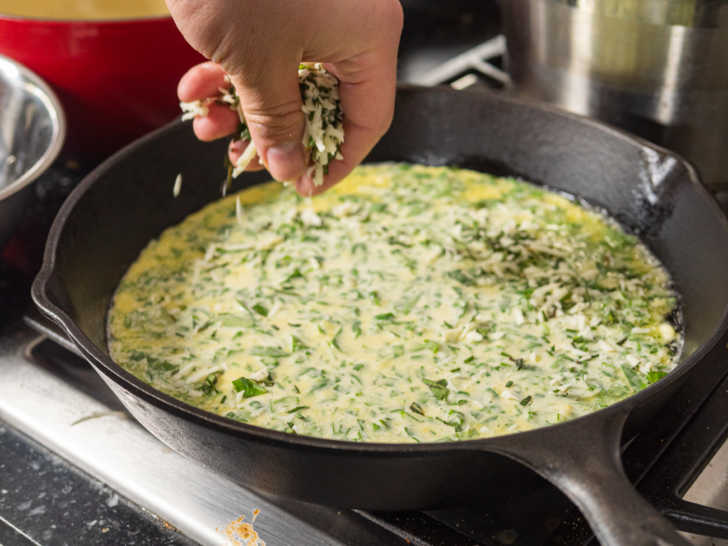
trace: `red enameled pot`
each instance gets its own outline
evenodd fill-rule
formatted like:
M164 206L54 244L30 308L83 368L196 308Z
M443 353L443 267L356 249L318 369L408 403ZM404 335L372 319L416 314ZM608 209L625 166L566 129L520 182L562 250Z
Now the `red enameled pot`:
M169 16L136 19L93 21L47 20L0 15L0 53L25 65L42 77L55 89L63 105L68 123L68 134L63 154L68 159L74 159L84 163L93 163L141 135L168 122L179 113L176 91L176 83L185 70L204 59L186 43Z

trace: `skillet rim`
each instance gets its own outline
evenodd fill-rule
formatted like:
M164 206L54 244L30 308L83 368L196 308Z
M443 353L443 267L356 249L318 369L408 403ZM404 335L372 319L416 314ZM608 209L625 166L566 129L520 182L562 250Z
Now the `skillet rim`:
M635 394L604 408L564 422L499 436L446 442L412 443L389 443L357 442L291 434L244 423L190 405L153 388L114 362L108 353L101 350L83 333L78 325L64 309L52 302L48 294L49 285L54 278L58 246L66 224L86 192L110 170L140 148L187 123L177 119L132 142L105 160L83 179L64 202L52 224L44 250L42 266L31 287L32 299L43 313L61 327L95 370L131 394L156 407L199 425L209 427L244 440L260 442L284 448L294 447L309 450L343 451L372 456L414 456L442 454L456 450L486 451L512 439L525 440L527 435L544 434L571 426L578 426L588 420L607 419L624 412L628 413L679 380L709 353L728 330L728 304L724 307L722 315L708 340L696 349L665 377ZM423 93L464 93L468 95L478 95L489 101L509 103L518 107L542 112L586 125L641 149L655 152L662 158L672 158L687 170L685 182L717 216L728 239L728 219L702 184L694 167L685 159L673 152L603 122L568 112L554 106L525 99L477 90L454 90L445 86L428 87L406 84L397 86L397 95L404 92Z

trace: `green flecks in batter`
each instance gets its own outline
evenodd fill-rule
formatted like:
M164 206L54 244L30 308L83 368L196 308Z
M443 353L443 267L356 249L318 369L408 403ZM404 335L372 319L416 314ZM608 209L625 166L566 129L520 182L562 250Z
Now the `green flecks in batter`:
M615 402L658 380L674 367L682 342L666 318L677 306L668 275L638 240L622 231L615 223L558 195L515 180L465 170L398 164L359 167L342 183L310 202L275 184L263 185L211 204L151 242L120 283L109 317L109 345L115 361L158 389L204 409L259 426L298 434L358 441L389 442L427 442L484 437L538 427L579 416ZM236 218L236 198L241 200L242 214Z

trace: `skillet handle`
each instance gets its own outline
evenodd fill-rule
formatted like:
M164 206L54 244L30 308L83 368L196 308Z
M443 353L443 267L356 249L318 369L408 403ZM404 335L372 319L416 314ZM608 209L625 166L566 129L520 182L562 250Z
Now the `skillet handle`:
M557 487L575 503L586 518L600 543L605 546L665 546L672 545L689 546L689 542L636 491L624 472L621 460L620 447L622 432L629 410L611 411L604 417L568 422L546 431L534 430L529 435L536 433L535 443L530 437L525 442L516 436L499 441L495 438L495 446L488 449L513 459L534 470Z

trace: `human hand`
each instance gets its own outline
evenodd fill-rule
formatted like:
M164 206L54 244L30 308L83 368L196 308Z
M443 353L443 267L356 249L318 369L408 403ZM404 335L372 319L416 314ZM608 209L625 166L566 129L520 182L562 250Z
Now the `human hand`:
M366 155L389 127L393 114L396 79L396 57L402 23L402 11L398 0L278 0L265 2L216 0L167 0L170 11L181 31L190 44L212 61L195 66L179 81L178 94L182 102L201 100L218 94L218 89L226 87L225 74L229 74L239 96L243 113L262 162L277 180L295 181L298 192L308 195L322 191L346 176ZM344 116L345 141L342 148L343 160L333 162L322 186L315 187L306 170L302 140L304 122L297 74L300 62L319 61L340 80L339 90ZM238 115L227 107L211 104L207 116L195 118L193 129L200 140L212 140L234 133L238 126ZM246 145L236 144L230 148L231 161L235 162ZM253 162L248 169L262 168L259 162Z

